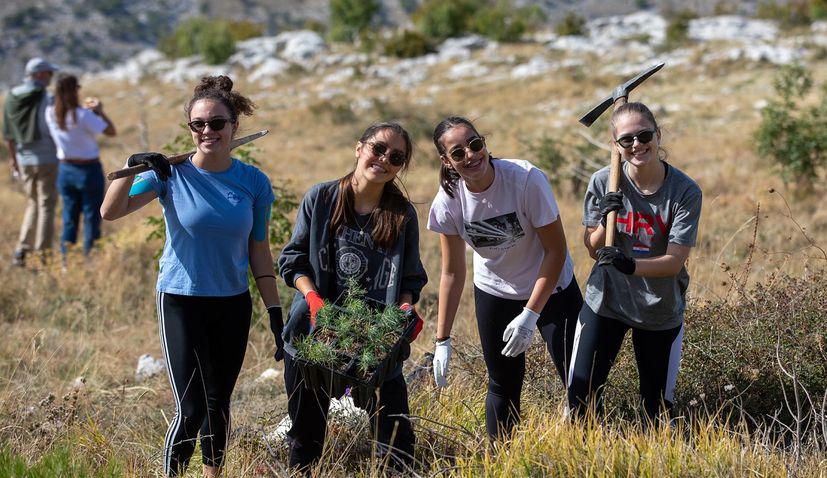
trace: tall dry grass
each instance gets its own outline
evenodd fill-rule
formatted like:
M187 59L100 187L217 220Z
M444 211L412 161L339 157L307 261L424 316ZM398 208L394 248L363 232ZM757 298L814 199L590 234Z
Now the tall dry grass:
M55 265L13 269L7 260L0 262L0 447L0 468L13 469L11 456L31 466L53 460L97 476L159 476L159 457L164 432L174 407L164 375L140 383L133 377L138 355L161 356L154 310L155 252L161 244L145 239L149 231L142 220L161 211L153 204L133 216L104 226L104 239L88 262L75 252L65 274ZM440 261L437 236L425 230L428 206L438 187L438 164L429 135L432 127L450 113L473 118L496 156L533 159L527 141L548 133L565 149L580 141L578 117L623 78L595 75L598 60L591 66L564 68L543 77L517 81L493 74L476 80L456 81L445 78L446 64L434 69L430 82L409 88L358 75L329 100L318 97L321 75L293 75L265 88L238 80L238 87L260 105L256 117L242 120L242 133L268 128L272 133L256 142L255 157L272 179L301 195L313 183L340 177L352 167L355 141L369 123L398 117L414 133L416 146L414 164L403 181L420 214L422 258L431 280L418 307L427 320L422 338L414 344L411 365L432 349ZM540 347L532 348L522 424L508 442L494 447L486 441L482 422L485 377L476 343L470 275L453 334L460 347L455 357L451 387L438 394L426 377L412 383L411 401L418 435L417 475L486 476L825 476L824 444L808 444L795 453L769 429L716 417L717 405L706 415L686 418L679 429L641 433L621 402L606 425L571 425L562 418L562 391ZM817 196L794 201L770 163L755 156L750 135L761 118L754 102L771 94L772 65L725 63L667 67L638 90L635 98L655 107L672 163L697 180L705 194L699 239L689 261L692 305L707 303L737 306L756 283L781 274L808 279L827 262L827 212ZM235 432L229 453L228 476L285 476L286 452L280 444L265 440L287 412L282 383L255 379L272 366L272 340L263 316L255 316L246 359L234 397ZM83 80L88 93L102 97L121 134L102 140L105 169L119 168L132 151L158 150L181 132L183 104L194 85L119 84ZM381 476L365 426L355 429L333 423L327 453L315 476ZM556 192L578 281L584 284L592 263L582 245L581 196L565 182ZM9 179L0 182L0 232L9 258L22 215L23 195ZM501 47L518 63L542 52L534 45ZM633 381L615 381L616 396L634 395ZM823 60L812 65L818 79L827 72ZM607 132L596 127L589 134L605 142ZM477 54L492 69L507 68ZM67 448L75 458L62 458Z

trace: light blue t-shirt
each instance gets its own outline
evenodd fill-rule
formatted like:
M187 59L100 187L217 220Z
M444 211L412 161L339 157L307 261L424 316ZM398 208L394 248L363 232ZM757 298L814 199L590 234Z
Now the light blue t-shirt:
M161 259L157 285L157 291L190 296L233 296L248 290L249 241L254 221L254 209L268 208L275 198L268 176L256 168L234 158L230 168L218 173L206 171L195 166L190 159L172 167L172 176L165 182L160 181L153 171L136 176L134 188L145 180L156 193L163 207L166 229L166 241Z

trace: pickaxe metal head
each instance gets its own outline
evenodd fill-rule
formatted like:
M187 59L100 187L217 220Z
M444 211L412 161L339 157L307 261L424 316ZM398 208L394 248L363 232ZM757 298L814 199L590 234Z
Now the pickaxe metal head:
M629 93L636 87L664 66L664 63L659 63L642 72L635 77L629 80L623 84L616 87L611 95L602 101L579 120L580 123L588 127L592 125L595 120L601 115L620 98L627 98Z

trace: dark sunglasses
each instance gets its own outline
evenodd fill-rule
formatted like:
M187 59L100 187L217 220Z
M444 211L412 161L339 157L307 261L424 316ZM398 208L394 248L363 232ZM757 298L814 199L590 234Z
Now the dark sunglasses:
M390 150L389 146L382 142L368 142L371 146L373 155L377 157L386 156L390 164L396 167L402 166L405 162L406 158L404 153L398 150Z
M644 130L632 135L625 135L620 137L615 140L618 145L625 149L627 149L633 146L635 139L636 139L642 144L647 144L653 139L656 132L653 130Z
M205 128L208 125L212 131L220 131L224 128L226 124L232 122L230 119L221 118L217 118L207 121L199 120L195 120L187 123L192 132L202 133Z
M458 146L453 149L448 153L450 158L456 162L464 161L466 154L466 149L470 150L472 153L476 153L482 150L485 146L485 142L483 138L479 137L476 137L469 141L467 147Z

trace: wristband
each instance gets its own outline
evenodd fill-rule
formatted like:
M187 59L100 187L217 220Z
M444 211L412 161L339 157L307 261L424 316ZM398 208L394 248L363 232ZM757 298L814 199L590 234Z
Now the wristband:
M271 278L275 279L276 277L273 275L268 274L264 275L256 276L255 275L254 280L257 280L263 278Z

